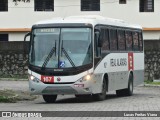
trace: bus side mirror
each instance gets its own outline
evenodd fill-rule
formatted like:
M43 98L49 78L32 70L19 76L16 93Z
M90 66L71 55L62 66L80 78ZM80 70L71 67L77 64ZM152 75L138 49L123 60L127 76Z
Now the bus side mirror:
M29 36L31 36L31 33L30 32L26 34L24 38L24 41L26 41L26 38Z
M95 38L97 43L97 47L102 47L103 42L101 36L100 37L100 33L101 32L97 31L95 33Z
M31 32L27 33L24 37L24 41L23 46L24 54L25 56L26 52L27 54L30 49L30 44L29 46L30 42L29 40L29 45L27 41L26 43L27 36L28 38L30 36L31 38Z

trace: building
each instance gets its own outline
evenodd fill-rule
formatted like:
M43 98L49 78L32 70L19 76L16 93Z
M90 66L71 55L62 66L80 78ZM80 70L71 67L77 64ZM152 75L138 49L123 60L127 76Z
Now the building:
M160 4L160 0L0 0L0 41L22 41L24 37L24 33L25 34L30 31L32 25L38 21L40 21L46 19L50 19L54 17L63 17L77 15L91 15L91 14L114 18L118 19L122 19L130 23L140 24L143 28L144 32L144 39L147 40L159 40L160 38L160 10L159 6Z

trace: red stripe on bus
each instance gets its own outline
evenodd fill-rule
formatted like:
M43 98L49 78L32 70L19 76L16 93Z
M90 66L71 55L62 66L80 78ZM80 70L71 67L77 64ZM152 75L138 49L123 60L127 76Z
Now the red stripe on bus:
M131 71L129 70L134 70L134 58L133 53L129 52L131 53L128 53L128 70Z

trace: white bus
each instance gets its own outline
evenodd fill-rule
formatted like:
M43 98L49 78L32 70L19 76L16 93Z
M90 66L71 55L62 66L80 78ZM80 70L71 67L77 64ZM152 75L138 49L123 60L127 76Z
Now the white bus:
M57 95L64 94L75 94L76 97L87 95L91 95L97 100L104 100L106 96L106 92L115 90L118 96L122 96L126 95L129 96L133 94L133 87L142 83L144 79L144 58L143 45L142 30L141 26L129 24L121 20L106 18L99 16L89 15L87 16L75 16L64 18L57 18L49 20L39 22L32 26L32 31L25 36L26 37L30 36L29 68L28 72L29 74L29 89L31 94L38 95L42 95L46 103L51 103L56 101Z

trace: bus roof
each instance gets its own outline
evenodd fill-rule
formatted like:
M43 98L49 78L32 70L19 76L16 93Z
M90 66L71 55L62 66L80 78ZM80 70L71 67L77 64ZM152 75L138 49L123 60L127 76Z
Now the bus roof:
M41 21L36 23L36 25L39 24L56 24L71 23L69 24L74 23L74 24L76 23L91 24L94 26L98 24L109 25L113 26L126 27L131 28L142 29L142 27L140 25L130 24L122 20L110 18L102 17L104 16L94 15L82 15L84 16L80 15L82 16L72 16L64 18L59 17L48 20Z

